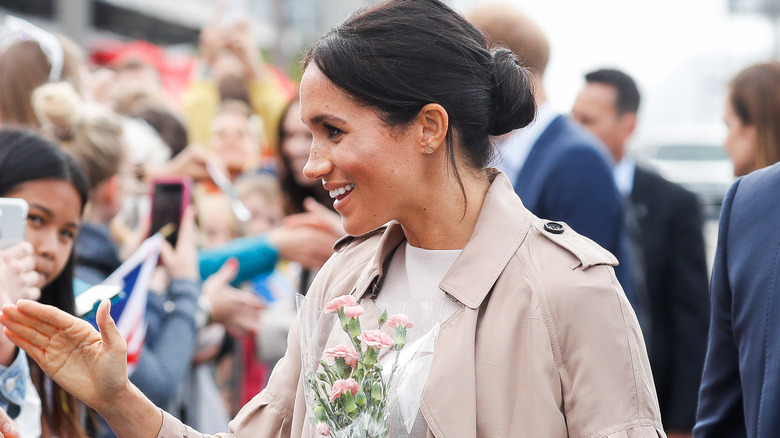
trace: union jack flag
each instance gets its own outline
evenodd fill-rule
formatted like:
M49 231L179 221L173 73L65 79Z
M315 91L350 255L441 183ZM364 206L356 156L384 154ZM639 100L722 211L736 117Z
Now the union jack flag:
M118 329L127 342L128 352L128 374L132 374L138 363L144 342L146 330L145 313L150 281L158 260L161 244L164 237L160 234L155 234L142 243L138 250L134 253L107 278L101 284L94 286L80 294L76 298L76 312L97 328L96 317L95 313L100 302L105 299L111 299L111 315L116 323Z

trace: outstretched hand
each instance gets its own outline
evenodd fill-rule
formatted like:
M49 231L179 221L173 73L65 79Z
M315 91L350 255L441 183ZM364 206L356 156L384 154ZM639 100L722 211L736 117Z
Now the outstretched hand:
M41 366L42 370L67 391L99 412L109 406L120 391L128 386L127 369L127 346L110 315L110 301L103 301L97 311L98 332L88 323L54 307L27 300L20 300L16 305L10 304L3 305L0 321L5 327L4 332L11 341L22 349Z

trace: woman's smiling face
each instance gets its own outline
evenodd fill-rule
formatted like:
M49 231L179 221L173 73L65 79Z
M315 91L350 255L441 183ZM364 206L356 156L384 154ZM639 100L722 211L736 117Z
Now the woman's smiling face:
M388 127L373 108L359 105L348 95L334 84L312 63L304 73L301 84L301 114L303 120L312 131L313 139L308 160L303 172L308 178L321 179L324 186L335 200L334 207L342 216L345 231L352 235L364 234L394 219L403 223L404 219L418 204L420 166L416 156L420 155L418 141L412 129Z
M62 272L72 252L75 239L79 229L82 200L74 186L69 182L52 179L27 181L17 186L4 196L24 199L29 205L29 209L25 239L33 245L36 262L35 270L40 274L41 282L38 286L42 288L54 281Z

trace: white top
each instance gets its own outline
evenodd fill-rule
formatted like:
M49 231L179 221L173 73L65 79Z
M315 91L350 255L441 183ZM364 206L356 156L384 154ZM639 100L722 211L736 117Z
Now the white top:
M25 375L25 383L26 387L24 403L22 407L19 415L15 420L19 432L19 436L23 438L36 438L40 437L42 433L41 426L41 418L42 412L41 401L29 374Z
M428 332L435 324L443 322L458 310L460 305L441 290L439 284L462 251L460 250L429 250L414 247L407 243L400 246L392 256L382 288L376 300L377 308L388 309L388 313L405 313L416 326L407 332L407 344L415 341L421 335Z
M414 247L407 243L400 246L393 255L386 272L382 288L376 300L376 305L381 309L388 309L388 314L404 312L415 325L407 330L406 346L402 352L423 335L427 334L434 326L447 320L462 306L442 291L438 286L462 250L429 250ZM389 436L427 437L427 425L421 413L418 411L410 433L406 435L406 431L390 430ZM395 354L386 354L379 360L388 370L395 358ZM391 418L391 427L396 421ZM420 397L422 392L422 387L420 387Z
M533 146L550 124L559 114L550 102L544 102L538 108L535 120L530 124L524 128L513 131L507 136L501 140L497 138L494 139L498 147L502 160L497 166L508 175L514 187L521 170Z

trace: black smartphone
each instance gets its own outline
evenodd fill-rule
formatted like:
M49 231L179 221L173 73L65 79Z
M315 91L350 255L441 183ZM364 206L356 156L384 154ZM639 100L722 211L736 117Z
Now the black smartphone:
M178 240L178 234L184 210L190 202L191 187L192 183L190 177L161 177L153 180L150 188L151 204L151 222L150 235L161 232L170 244L175 247Z

